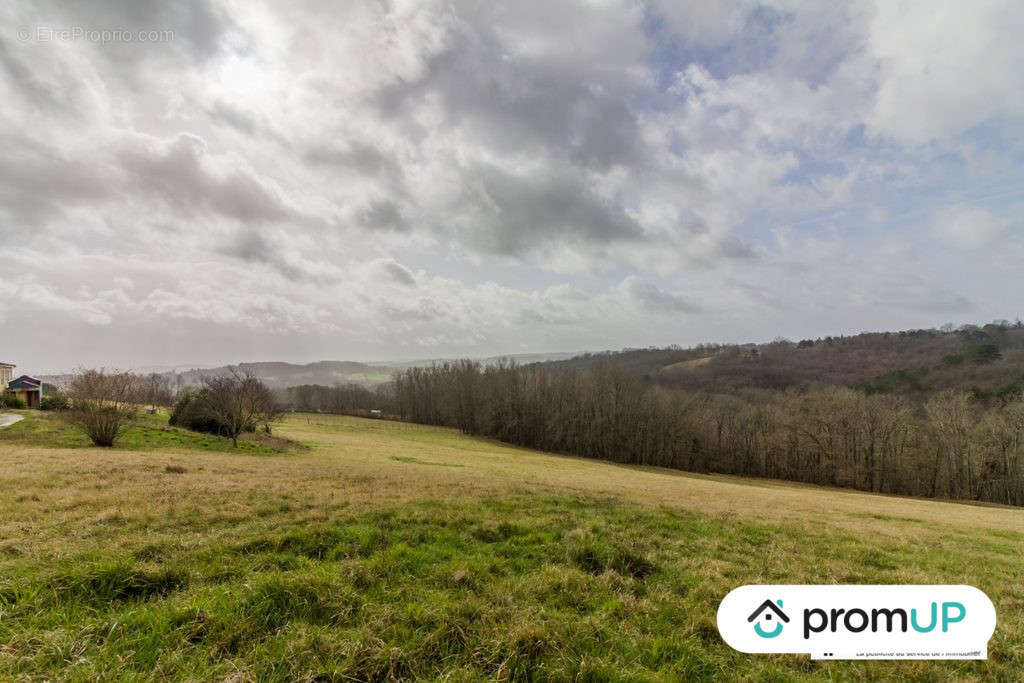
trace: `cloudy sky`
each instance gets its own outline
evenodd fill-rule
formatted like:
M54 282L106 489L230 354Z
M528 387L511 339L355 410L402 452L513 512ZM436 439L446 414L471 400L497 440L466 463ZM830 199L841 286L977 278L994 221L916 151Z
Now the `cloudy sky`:
M1024 10L1019 1L673 2L666 0L273 2L108 0L95 2L13 2L0 8L0 238L0 358L38 372L98 364L122 367L276 360L423 358L787 338L1024 317Z

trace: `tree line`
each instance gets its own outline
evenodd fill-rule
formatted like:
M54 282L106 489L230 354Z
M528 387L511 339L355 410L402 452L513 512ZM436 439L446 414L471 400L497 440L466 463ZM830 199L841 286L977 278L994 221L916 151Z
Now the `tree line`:
M557 370L510 364L484 366L472 361L459 361L399 372L388 395L377 395L377 404L412 422L444 426L522 446L630 464L665 466L684 470L776 478L883 493L974 500L1024 505L1024 396L984 405L965 391L944 390L922 400L843 387L783 392L753 390L741 396L690 393L653 385L606 364L582 370Z
M385 384L372 389L358 384L351 383L337 386L311 385L292 386L279 391L280 401L291 410L299 412L312 412L363 415L368 415L377 410L392 414L393 400L390 393L390 385Z
M169 420L170 424L195 430L218 434L230 438L237 448L240 434L262 427L269 434L273 422L279 419L284 409L271 390L260 380L250 373L242 373L232 369L228 374L203 378L199 387L180 392L175 398L167 377L159 374L141 375L129 372L86 368L75 373L61 393L45 397L41 408L59 411L63 420L84 433L95 446L112 447L120 436L134 423L140 409L146 407L150 413L155 413L158 407L174 406Z

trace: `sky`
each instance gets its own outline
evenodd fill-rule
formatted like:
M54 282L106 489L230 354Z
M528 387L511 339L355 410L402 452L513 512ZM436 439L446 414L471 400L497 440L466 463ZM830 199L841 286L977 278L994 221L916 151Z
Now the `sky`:
M39 373L91 366L213 365L241 361L387 360L757 341L1016 318L1024 314L1024 10L1019 0L672 2L667 0L262 2L250 0L41 2L3 2L0 19L0 359Z

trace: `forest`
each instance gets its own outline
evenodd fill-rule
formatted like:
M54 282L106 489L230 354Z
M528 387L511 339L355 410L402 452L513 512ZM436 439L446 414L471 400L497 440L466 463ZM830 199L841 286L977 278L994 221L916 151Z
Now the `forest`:
M906 397L845 387L830 387L808 391L752 392L746 397L685 392L652 385L607 364L584 370L549 371L539 367L491 366L464 361L425 368L411 368L396 378L393 398L398 415L415 422L456 427L462 431L532 448L632 464L670 467L695 472L714 472L849 487L872 492L1024 504L1024 396L984 404L966 391L941 390L920 403Z
M687 471L773 478L884 493L1024 505L1024 328L1002 322L982 327L967 326L954 330L921 330L741 346L704 345L690 349L633 349L523 366L462 360L404 369L386 386L370 389L354 385L292 387L284 400L294 409L385 416L425 424L455 427L465 432L531 448L629 464L670 467Z

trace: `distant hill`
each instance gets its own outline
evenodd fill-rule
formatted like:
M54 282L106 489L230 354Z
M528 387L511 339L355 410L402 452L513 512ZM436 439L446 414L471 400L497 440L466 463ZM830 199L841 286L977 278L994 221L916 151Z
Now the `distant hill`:
M283 362L247 362L232 366L243 372L252 372L273 388L285 388L295 386L315 384L329 386L340 384L357 384L372 386L389 381L394 373L405 368L444 362L445 359L425 359L409 361L390 361L370 364L352 361L319 361L307 364L295 364ZM511 359L521 364L573 357L572 353L550 353L546 354L523 354L479 359L483 364L493 364L502 359ZM203 376L213 376L227 373L230 367L224 366L217 368L195 369L175 374L175 381L184 386L198 383Z
M582 369L604 362L663 386L713 393L738 393L749 390L782 390L832 385L852 386L875 392L922 394L948 388L966 389L981 397L1024 392L1024 325L997 323L981 326L968 325L957 329L862 333L858 335L740 345L707 345L685 349L679 347L636 349L580 355L567 360L545 363L549 367Z
M174 389L199 384L203 376L215 376L227 374L233 368L243 372L251 372L273 388L284 388L303 385L317 385L332 386L340 384L358 384L372 387L389 381L394 373L409 367L426 366L452 359L423 359L408 361L390 361L375 363L365 363L353 361L319 361L306 364L298 364L274 361L258 362L244 362L237 365L213 367L157 366L131 369L135 373L148 375L154 373L168 377ZM489 357L478 360L485 365L494 364L506 358L521 364L567 359L577 355L572 353L537 353ZM71 378L72 374L41 375L44 382L63 387Z
M579 352L568 353L564 352L555 352L553 353L541 353L509 354L473 359L485 365L494 365L500 362L510 360L521 365L558 361L563 361L579 357ZM394 369L401 369L413 367L421 367L453 361L459 358L447 357L446 358L424 359L408 361L402 361L386 362L379 364Z
M379 384L390 380L393 369L388 367L351 361L319 361L307 364L298 364L270 361L268 362L244 362L233 366L193 369L184 372L170 373L176 386L185 386L198 384L203 376L216 376L226 374L232 369L254 374L273 388L282 388L307 384L319 384L329 386L354 383L368 385Z

